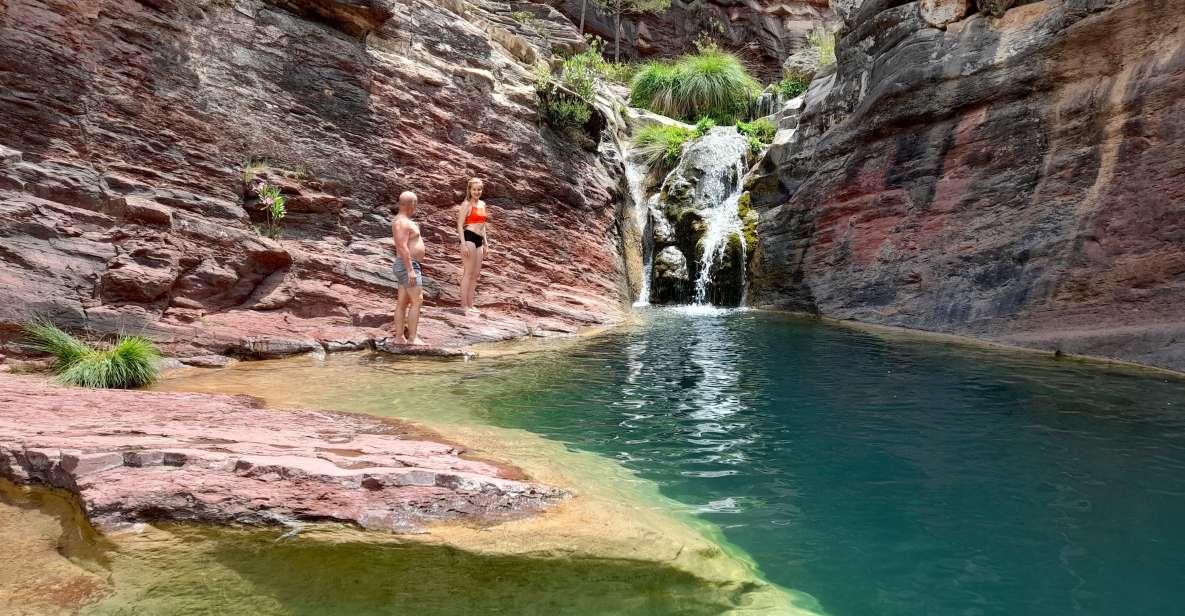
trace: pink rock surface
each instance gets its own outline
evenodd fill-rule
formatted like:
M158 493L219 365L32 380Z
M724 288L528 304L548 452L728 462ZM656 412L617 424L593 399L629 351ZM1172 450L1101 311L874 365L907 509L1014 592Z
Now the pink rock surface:
M459 446L430 439L430 435L393 420L327 411L264 409L252 397L199 394L98 390L57 387L37 378L0 374L0 479L64 489L76 494L91 521L102 526L157 520L261 524L290 524L302 521L332 521L397 532L415 532L428 523L455 520L486 524L538 512L566 497L564 491L520 480L517 469L463 457Z
M401 190L415 190L428 255L423 261L426 309L420 337L437 348L528 334L562 332L620 320L625 305L612 165L540 122L530 62L584 45L571 23L545 5L532 3L309 0L263 1L14 0L0 3L0 169L0 344L16 351L20 322L42 313L65 327L146 333L176 356L269 355L370 346L390 328L396 293L390 207ZM454 219L463 187L470 176L485 177L492 222L491 249L477 292L484 319L449 312L459 304L460 255ZM265 216L248 181L262 178L279 187L288 201L282 239L267 239L253 229ZM514 18L515 10L537 15L529 26Z

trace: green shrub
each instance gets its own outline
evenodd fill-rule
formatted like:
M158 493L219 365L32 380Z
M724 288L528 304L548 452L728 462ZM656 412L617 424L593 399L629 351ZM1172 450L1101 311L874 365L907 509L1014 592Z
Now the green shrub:
M58 381L64 384L95 388L135 388L152 383L158 378L157 360L160 356L159 352L151 342L141 337L131 336L121 336L114 345L107 349L99 350L81 341L44 320L36 320L24 326L25 331L32 341L31 348L53 354L55 359L52 369Z
M628 85L640 69L639 65L635 63L627 63L605 62L602 71L604 78L610 81L624 85Z
M281 195L279 187L265 181L261 181L255 185L255 190L260 202L260 207L265 211L265 222L261 225L254 226L257 232L272 239L280 239L283 233L282 220L286 217L285 198Z
M750 153L754 156L760 155L764 145L757 137L751 136L747 136L747 146Z
M786 98L795 98L805 93L809 86L809 81L795 75L790 75L782 79L774 88Z
M708 133L712 128L716 127L716 122L710 118L702 118L695 124L694 135L697 138L702 137Z
M581 128L591 119L592 109L586 102L577 99L554 97L544 102L544 114L549 124L557 128Z
M836 59L835 52L835 41L834 32L824 27L817 27L808 37L808 42L819 49L819 66L827 66L835 63Z
M651 63L640 69L631 83L631 104L678 119L689 121L694 118L707 117L719 123L731 123L744 114L750 101L760 90L760 85L747 71L738 58L733 54L710 48L705 48L698 53L685 55L674 63Z
M668 125L653 125L641 129L635 137L633 142L635 150L645 163L649 165L662 165L668 167L676 165L682 153L684 144L695 136L692 130L680 126Z
M768 144L773 142L777 132L777 127L771 122L765 118L761 118L750 122L739 122L735 125L739 133L756 140L761 144Z
M593 108L592 103L595 98L597 80L603 76L607 64L601 56L597 42L593 41L589 48L585 51L565 59L558 78L553 77L547 67L539 67L536 77L536 89L541 101L541 111L546 121L552 126L559 129L580 129L592 118Z

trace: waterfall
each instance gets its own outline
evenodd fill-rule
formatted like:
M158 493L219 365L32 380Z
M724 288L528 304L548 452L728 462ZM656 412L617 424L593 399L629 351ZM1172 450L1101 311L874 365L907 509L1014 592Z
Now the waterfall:
M645 167L635 162L632 156L627 156L625 160L625 175L631 199L633 199L636 228L642 231L642 246L643 268L638 296L633 306L648 306L650 298L650 282L653 266L653 242L650 236L649 227L649 209L644 192L644 181L647 171Z
M744 242L745 224L739 216L738 208L742 197L749 145L747 138L732 127L715 127L685 143L678 163L664 175L660 187L647 196L650 170L630 156L625 157L625 177L630 207L625 226L641 231L640 251L642 278L635 306L655 304L736 305L744 300L746 254L749 248Z
M738 216L738 203L743 192L744 158L736 160L735 180L729 194L717 203L703 211L703 218L706 228L702 241L703 252L695 287L695 304L708 304L708 291L717 265L723 258L728 239L734 234L740 238L742 263L745 258L747 249L744 238L742 222ZM710 181L725 182L725 177L713 177Z

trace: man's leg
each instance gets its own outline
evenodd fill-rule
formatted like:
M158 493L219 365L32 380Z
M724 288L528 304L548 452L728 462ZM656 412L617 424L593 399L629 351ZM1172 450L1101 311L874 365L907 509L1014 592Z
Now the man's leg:
M394 332L395 343L400 344L405 344L407 340L404 335L405 317L410 300L408 292L404 287L400 286L398 292L398 296L394 319Z
M407 339L410 344L424 344L417 336L418 323L423 297L423 291L422 287L416 287L406 290L410 303L407 316Z

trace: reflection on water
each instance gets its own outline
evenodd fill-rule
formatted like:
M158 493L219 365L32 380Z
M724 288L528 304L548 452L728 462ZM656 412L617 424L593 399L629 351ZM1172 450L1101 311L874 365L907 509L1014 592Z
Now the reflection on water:
M460 424L483 423L525 429L618 461L697 515L715 523L777 583L813 594L829 613L843 615L992 614L1176 614L1185 600L1180 574L1185 566L1185 454L1185 382L1156 375L953 345L897 340L756 312L695 308L651 311L647 324L613 333L565 350L460 363L333 359L294 369L291 362L245 367L186 380L181 387L265 391L272 404L318 406Z

